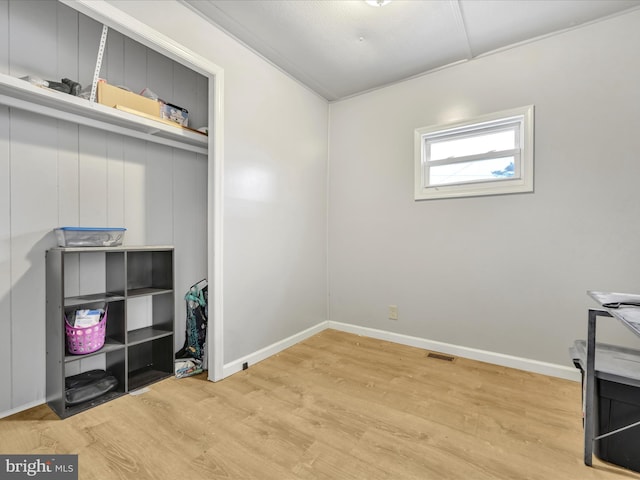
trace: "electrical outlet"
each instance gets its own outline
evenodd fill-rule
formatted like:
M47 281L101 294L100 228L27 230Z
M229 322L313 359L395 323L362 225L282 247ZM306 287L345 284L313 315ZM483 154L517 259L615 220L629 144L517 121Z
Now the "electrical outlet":
M397 305L389 305L388 308L388 318L391 320L398 320L398 309Z

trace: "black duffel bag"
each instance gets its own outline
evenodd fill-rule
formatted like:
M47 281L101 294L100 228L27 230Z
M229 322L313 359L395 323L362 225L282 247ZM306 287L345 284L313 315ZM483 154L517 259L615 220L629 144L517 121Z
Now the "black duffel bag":
M72 406L92 400L116 388L118 384L117 379L112 375L104 370L92 370L83 373L65 378L65 401L67 406Z

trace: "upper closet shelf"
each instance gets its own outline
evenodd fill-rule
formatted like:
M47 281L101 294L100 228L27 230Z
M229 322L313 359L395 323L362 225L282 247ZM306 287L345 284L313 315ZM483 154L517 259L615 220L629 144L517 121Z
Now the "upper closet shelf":
M144 117L52 90L35 86L26 81L0 73L0 104L19 109L119 134L205 155L208 155L208 136L164 123L162 121Z

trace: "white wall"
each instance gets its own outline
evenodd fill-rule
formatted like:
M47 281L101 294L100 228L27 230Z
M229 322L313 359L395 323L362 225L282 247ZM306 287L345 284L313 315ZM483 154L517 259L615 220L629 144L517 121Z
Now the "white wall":
M640 64L637 60L637 48L640 43L640 11L522 46L330 105L329 250L330 319L467 347L570 366L567 350L574 340L586 336L587 307L596 306L586 295L587 290L640 292L640 160ZM535 104L535 193L528 194L415 202L413 198L413 129L530 104ZM640 344L626 329L612 321L600 320L601 340ZM399 321L387 320L387 305L398 305Z
M326 101L299 84L179 3L163 1L162 8L149 8L149 1L127 0L109 2L224 69L224 168L225 172L224 239L224 362L229 363L326 320L326 178L328 106Z

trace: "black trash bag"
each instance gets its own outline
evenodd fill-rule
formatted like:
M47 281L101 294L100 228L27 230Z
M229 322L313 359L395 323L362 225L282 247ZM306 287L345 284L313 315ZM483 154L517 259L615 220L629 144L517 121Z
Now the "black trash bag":
M206 280L202 280L191 287L185 296L186 306L186 321L185 342L183 347L176 353L175 358L178 359L191 358L202 361L204 354L204 346L206 341L206 337L208 317L208 284Z
M92 370L80 374L65 378L65 402L67 406L72 406L93 400L113 390L117 387L118 383L117 379L112 375L104 370Z

